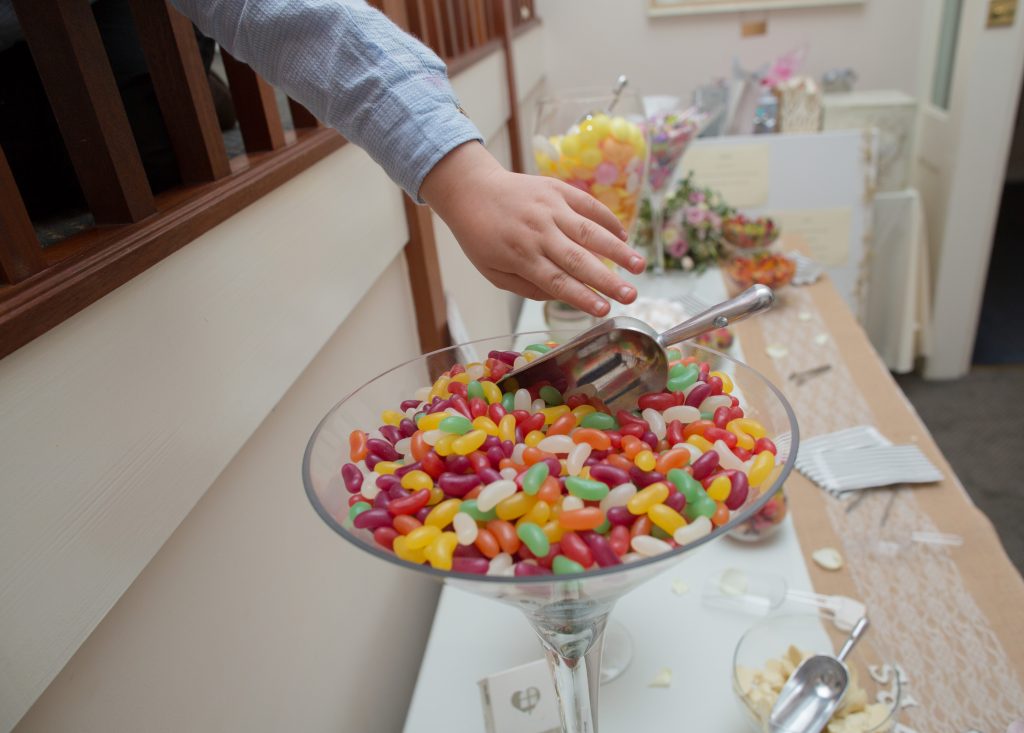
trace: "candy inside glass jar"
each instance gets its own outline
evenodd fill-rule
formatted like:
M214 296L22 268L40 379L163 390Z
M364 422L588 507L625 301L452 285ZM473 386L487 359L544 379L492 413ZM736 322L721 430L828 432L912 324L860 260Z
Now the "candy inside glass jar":
M581 90L566 92L540 102L534 131L533 152L537 173L557 178L594 196L614 213L628 233L632 234L639 208L639 199L644 184L649 153L648 134L644 121L642 102L637 95L625 91L616 98L610 94Z

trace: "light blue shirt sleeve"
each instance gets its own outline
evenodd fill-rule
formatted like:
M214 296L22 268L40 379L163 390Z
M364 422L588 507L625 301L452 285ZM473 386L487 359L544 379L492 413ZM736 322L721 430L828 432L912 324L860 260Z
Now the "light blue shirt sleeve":
M338 0L172 0L179 10L238 59L246 63L356 145L364 148L405 191L417 201L421 182L434 165L451 150L466 142L483 138L473 123L463 114L449 82L445 64L431 50L392 23L386 16L369 6L343 3Z

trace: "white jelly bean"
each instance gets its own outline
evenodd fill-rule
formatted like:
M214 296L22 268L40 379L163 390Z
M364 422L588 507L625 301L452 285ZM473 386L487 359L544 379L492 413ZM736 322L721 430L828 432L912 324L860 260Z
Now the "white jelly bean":
M631 539L631 548L637 553L645 557L651 557L668 552L673 548L667 543L649 535L637 535Z
M567 435L553 435L542 439L537 445L540 450L556 454L570 454L578 445Z
M719 455L719 462L721 467L726 470L744 470L744 464L732 451L724 441L720 440L716 440L714 444L714 449Z
M459 544L465 546L473 544L477 538L478 534L478 526L475 520L468 513L460 512L455 515L452 523Z
M481 364L475 364L467 367L467 373L471 380L478 380L482 378L486 371L486 367Z
M691 523L677 529L673 535L674 541L681 546L691 543L709 534L712 529L712 523L706 516L699 516Z
M487 575L503 575L508 570L512 568L512 556L503 552L492 558L489 564Z
M669 408L662 413L662 417L666 423L674 421L680 421L685 425L700 419L700 411L696 407L682 405Z
M370 473L363 482L360 493L363 497L372 502L380 492L381 490L377 485L376 481L379 475L375 473Z
M414 398L422 403L428 402L430 398L431 387L424 387L416 390L414 394Z
M443 434L439 429L434 429L432 430L428 430L423 432L422 436L425 443L433 447L439 441Z
M699 407L699 412L712 413L720 406L730 407L732 404L731 398L726 395L713 395L704 400Z
M665 420L659 412L651 408L647 408L642 411L641 416L648 424L651 430L659 440L664 439L667 431Z
M545 409L547 405L543 399L538 398L531 403L530 408L530 412L533 413L539 412L544 409Z
M573 511L583 509L585 505L583 499L575 496L569 495L562 500L562 511Z
M622 556L621 559L624 564L632 563L644 559L644 556L636 552L630 552Z
M406 456L409 456L411 452L411 438L404 438L395 443L395 449L399 452Z
M480 511L485 512L489 511L503 500L511 496L517 492L517 487L514 481L503 479L492 483L486 486L480 493L477 498L477 506Z
M514 396L514 410L524 410L528 411L530 409L532 401L531 400L530 393L525 389L518 389Z
M524 443L517 443L514 447L512 452L511 459L514 463L521 465L523 464L523 454L528 446Z
M592 450L592 446L588 443L584 442L577 445L570 451L566 461L566 467L570 476L577 476L581 472L584 465Z
M530 362L525 358L521 356L515 359L513 365L513 369L519 369L527 365Z
M512 480L518 475L518 471L514 468L510 467L503 468L499 472L503 479Z
M600 508L603 512L607 512L610 508L618 506L625 506L632 497L636 495L637 491L637 487L632 483L625 483L613 488L600 503Z

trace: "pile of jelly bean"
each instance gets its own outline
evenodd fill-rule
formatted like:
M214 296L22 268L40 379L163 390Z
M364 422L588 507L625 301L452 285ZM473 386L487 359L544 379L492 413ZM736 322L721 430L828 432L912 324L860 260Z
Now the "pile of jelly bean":
M649 120L651 131L651 154L648 177L652 191L661 192L669 182L689 144L698 133L702 122L702 116L694 110L688 110L684 112L672 112L656 115Z
M558 178L592 195L608 207L628 230L636 219L640 191L642 186L647 149L644 131L641 126L623 117L598 113L571 127L565 134L549 137L535 136L533 144L535 160L539 172L544 175Z
M600 400L586 392L564 395L549 384L519 390L512 377L497 385L512 369L530 362L555 344L532 344L521 353L492 351L484 363L458 364L393 410L384 411L376 437L357 429L349 437L350 461L340 471L345 486L351 494L347 517L338 517L349 526L371 534L374 542L406 561L464 573L519 576L575 573L657 555L702 538L729 521L731 514L753 500L774 471L776 450L761 424L745 416L728 375L670 349L670 377L666 391L641 396L635 411L608 412Z

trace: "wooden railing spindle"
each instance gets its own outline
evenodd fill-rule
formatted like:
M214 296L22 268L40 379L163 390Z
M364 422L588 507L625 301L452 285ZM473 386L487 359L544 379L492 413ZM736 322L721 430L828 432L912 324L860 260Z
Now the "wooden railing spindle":
M43 266L40 243L35 233L3 151L0 149L0 270L6 283L17 283L41 270Z
M170 7L166 0L129 0L153 85L183 181L189 183L212 181L229 175L230 168L211 93L191 22Z
M288 103L291 114L293 125L295 129L303 129L316 128L321 126L321 122L304 106L293 99L289 98Z
M82 0L14 0L13 5L60 129L84 195L97 223L110 224L137 221L155 212L153 197L122 101L89 3Z
M273 87L258 75L247 65L236 60L222 48L221 54L245 148L248 153L280 149L285 146L284 130L277 104Z
M525 171L521 146L518 96L515 79L515 68L513 60L513 30L514 26L512 0L492 0L497 29L500 36L506 60L506 78L509 97L509 119L507 124L509 136L512 169L517 172Z

